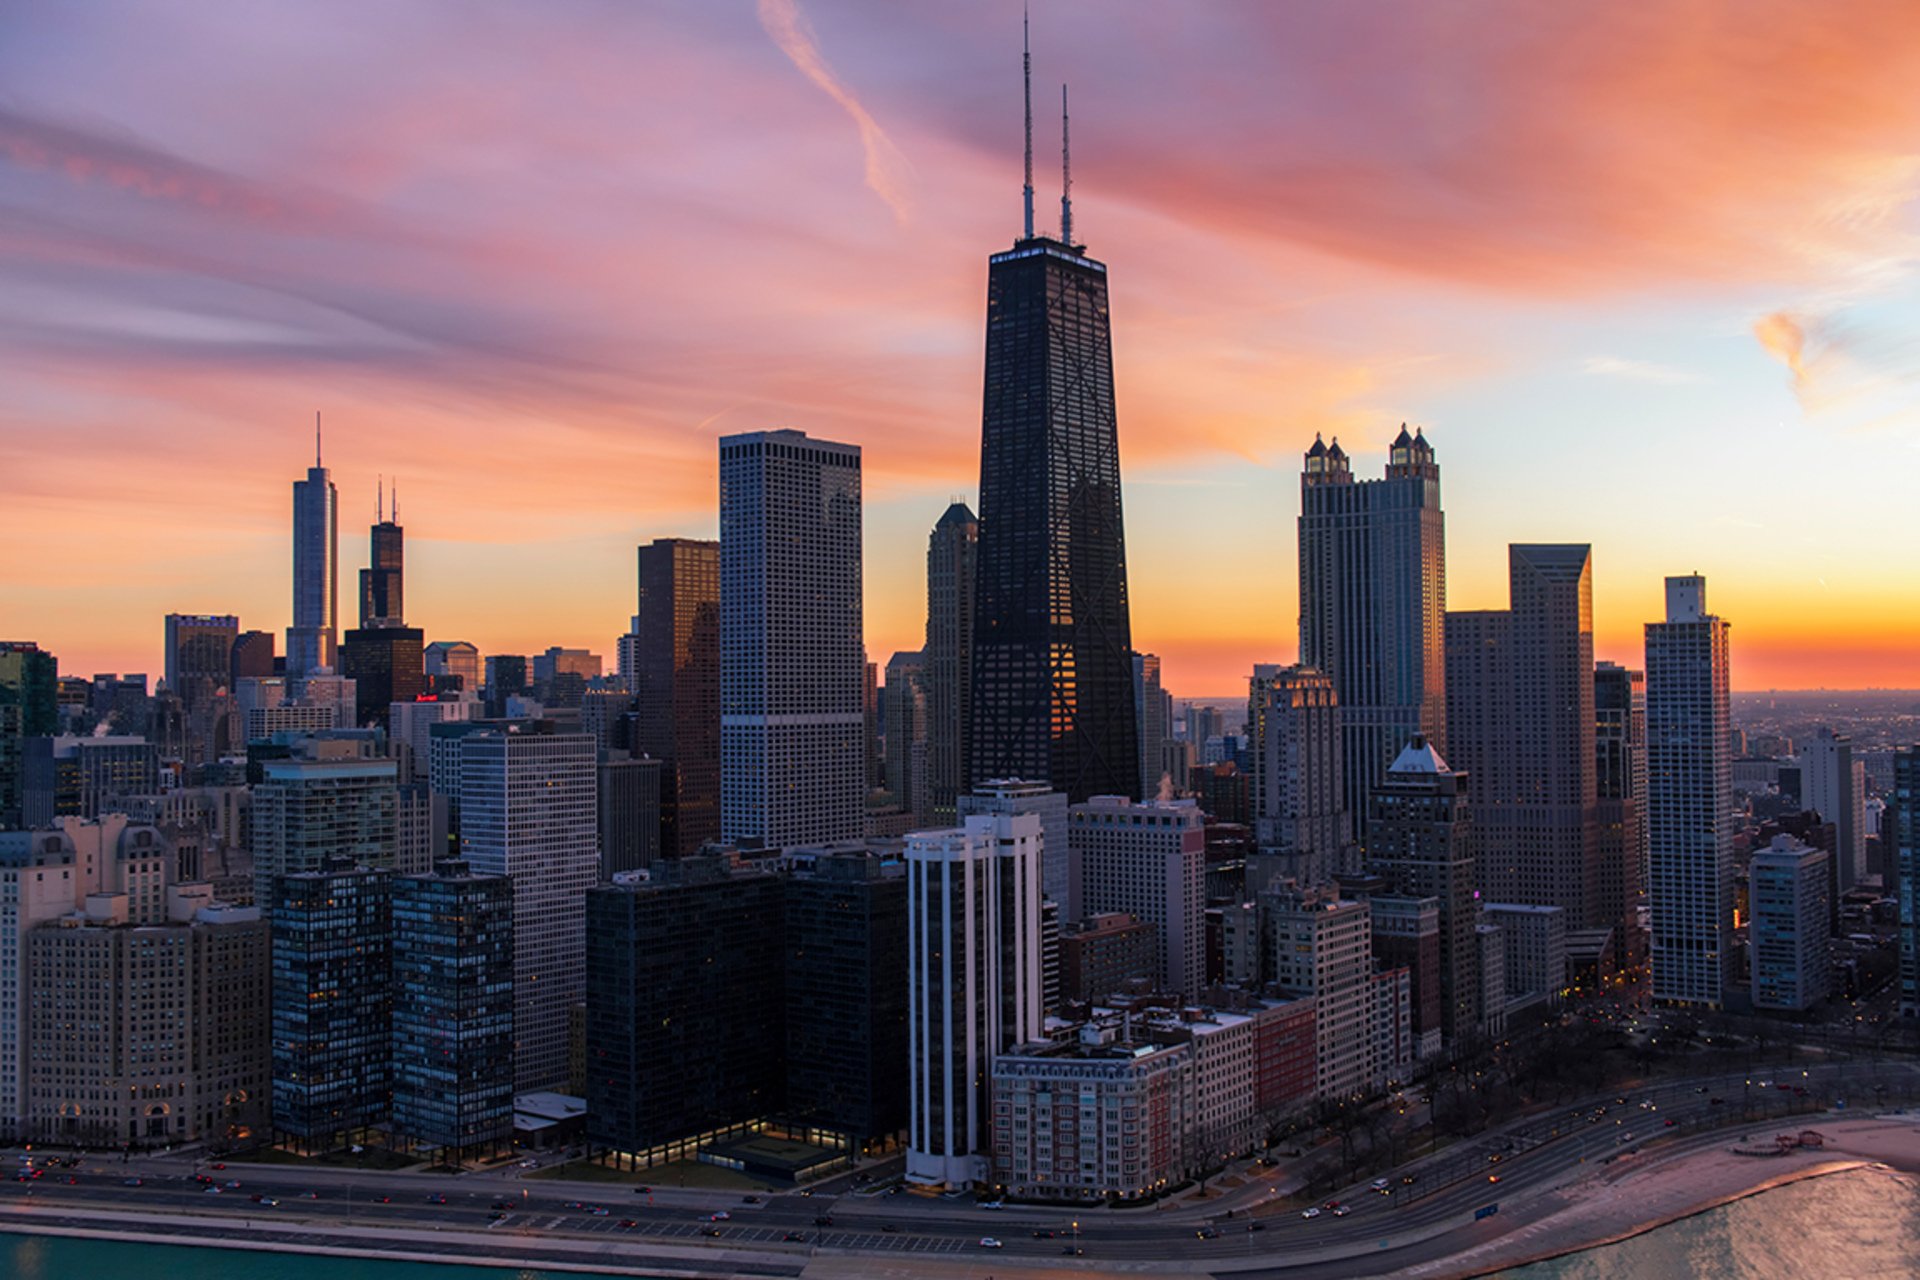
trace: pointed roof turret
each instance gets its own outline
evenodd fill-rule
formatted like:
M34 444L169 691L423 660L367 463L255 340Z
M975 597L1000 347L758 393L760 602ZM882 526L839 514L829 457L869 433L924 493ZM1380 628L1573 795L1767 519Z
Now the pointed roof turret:
M1344 461L1347 457L1346 453L1340 448L1336 435L1327 451L1327 456L1330 461L1335 460Z
M1414 439L1409 435L1405 422L1402 422L1399 433L1390 447L1396 449L1411 448Z
M1442 775L1454 772L1424 735L1414 735L1387 771L1393 774L1411 774Z
M1323 441L1320 433L1316 432L1316 438L1314 443L1307 453L1308 458L1325 457L1328 451Z

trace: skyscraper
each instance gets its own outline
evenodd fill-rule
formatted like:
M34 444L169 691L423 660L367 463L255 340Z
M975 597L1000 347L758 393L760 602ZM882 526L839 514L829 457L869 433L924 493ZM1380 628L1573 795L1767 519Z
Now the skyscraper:
M942 516L929 536L927 579L928 603L924 653L927 712L927 802L936 822L953 822L957 797L969 787L972 643L977 562L978 522L966 504L955 501Z
M1865 844L1866 829L1864 772L1854 754L1850 736L1821 727L1812 741L1801 744L1802 806L1816 811L1836 828L1835 881L1839 893L1847 893L1866 873Z
M1123 797L1102 796L1071 808L1069 826L1071 852L1079 873L1083 911L1089 915L1120 911L1152 924L1155 930L1155 976L1161 992L1196 999L1205 982L1205 835L1203 815L1194 800L1130 802Z
M1728 623L1706 612L1704 577L1693 576L1666 579L1666 621L1646 625L1648 781L1647 821L1652 879L1648 889L1652 910L1652 988L1654 999L1717 1007L1723 1002L1734 942L1735 863L1733 850Z
M21 825L25 775L25 741L29 738L55 735L60 725L57 666L54 655L40 649L35 642L0 641L0 829L17 828Z
M1106 267L1073 242L1070 204L1064 190L1059 238L1034 234L1031 204L1031 113L1029 109L1026 233L1010 249L989 258L970 764L973 780L1015 777L1049 782L1076 803L1097 794L1134 795L1140 783L1139 729L1134 694Z
M1889 796L1896 848L1900 992L1900 1010L1902 1017L1920 1017L1920 746L1902 746L1895 749L1893 764L1893 787Z
M1357 819L1366 814L1368 795L1407 740L1418 733L1444 751L1449 743L1444 628L1446 601L1444 534L1439 471L1433 449L1418 432L1409 437L1404 425L1392 444L1383 480L1355 481L1337 438L1330 447L1317 439L1304 458L1299 525L1300 662L1330 675L1343 716L1345 810Z
M1451 768L1427 740L1415 736L1406 746L1373 791L1368 868L1389 881L1399 893L1438 901L1440 914L1439 972L1441 1029L1448 1044L1460 1044L1476 1035L1482 1014L1479 945L1476 934L1480 919L1467 775Z
M1161 662L1157 654L1134 653L1132 657L1135 699L1139 730L1139 799L1153 799L1159 795L1161 780L1166 774L1163 758L1163 743L1170 735L1166 699L1161 681Z
M598 877L595 741L589 735L542 733L500 726L471 732L458 739L458 826L461 855L476 873L510 877L513 883L515 1091L552 1089L568 1079L568 1012L584 991L585 896Z
M1645 810L1646 776L1646 687L1644 673L1607 662L1597 663L1594 676L1596 720L1596 785L1599 856L1605 901L1622 903L1623 922L1634 922L1647 879Z
M397 522L397 485L392 516L386 513L383 487L377 502L376 523L371 527L369 566L360 572L360 596L359 625L362 629L404 626L403 594L404 530Z
M1256 832L1262 851L1285 855L1290 873L1311 884L1341 869L1351 833L1343 776L1345 760L1341 709L1331 677L1307 666L1271 667L1257 667L1252 682L1255 704L1248 728L1261 734L1253 747L1259 770L1253 778Z
M907 812L913 825L923 827L931 823L931 806L927 803L925 774L928 749L928 719L924 653L895 653L886 666L883 692L885 733L886 785L896 805Z
M293 484L293 624L288 628L286 674L292 678L335 667L338 623L338 496L328 470L322 465L318 417L316 413L316 459L305 480Z
M1040 944L1040 819L1036 814L969 815L961 828L915 834L907 844L908 914L910 1123L906 1178L917 1183L965 1186L985 1178L992 1147L990 1083L993 1058L1015 1046L1041 1037L1044 1022Z
M251 831L255 903L271 908L278 878L319 870L331 856L345 857L354 865L391 869L396 859L397 761L337 755L323 757L268 760L262 764L263 780L253 788ZM344 744L319 744L331 750Z
M1830 853L1783 834L1752 855L1749 865L1751 988L1754 1007L1804 1012L1830 993L1830 942L1828 893Z
M492 1157L511 1144L513 1133L513 947L511 882L504 877L477 875L458 859L442 859L429 875L396 878L392 883L392 1029L393 1129L409 1145L440 1149L439 1164L455 1164Z
M661 851L667 856L687 856L721 835L720 588L720 546L715 542L668 537L638 547L638 603L630 652L632 671L625 671L637 708L633 750L663 761Z
M720 442L720 576L722 823L724 837L748 847L775 849L862 837L865 808L860 448L810 437L800 431L782 430L723 437Z
M1515 545L1509 548L1511 608L1504 611L1448 612L1445 631L1448 756L1469 775L1477 845L1479 887L1489 900L1564 907L1568 929L1612 928L1624 915L1624 904L1606 901L1598 857L1596 765L1590 550L1586 545Z

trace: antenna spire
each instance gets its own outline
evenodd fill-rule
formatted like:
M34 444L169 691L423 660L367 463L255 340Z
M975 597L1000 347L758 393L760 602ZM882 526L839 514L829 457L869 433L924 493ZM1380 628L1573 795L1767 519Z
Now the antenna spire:
M1063 183L1061 201L1061 241L1070 248L1073 247L1072 218L1070 197L1071 185L1070 158L1070 140L1068 118L1067 87L1063 82L1062 89L1062 145Z
M1029 35L1029 16L1027 8L1023 5L1023 83L1025 110L1025 138L1023 198L1024 208L1024 238L1032 239L1034 235L1033 167L1030 40Z
M315 436L316 454L315 465L316 469L322 468L321 435L321 411L316 409L315 420Z
M391 507L391 516L392 520L396 525L398 522L398 482L396 477L392 498Z
M376 523L385 523L384 484L384 478L377 478L377 512Z

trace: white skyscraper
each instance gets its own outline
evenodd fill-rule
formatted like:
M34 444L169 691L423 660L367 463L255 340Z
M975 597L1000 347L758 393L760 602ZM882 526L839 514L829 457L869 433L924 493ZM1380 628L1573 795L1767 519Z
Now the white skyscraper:
M1069 829L1071 857L1077 871L1083 913L1127 912L1155 926L1160 988L1166 993L1196 997L1205 983L1205 839L1203 814L1194 800L1133 802L1124 797L1098 796L1070 809Z
M1040 818L1043 835L1041 870L1043 896L1059 905L1062 920L1078 921L1082 916L1078 883L1072 873L1068 828L1068 798L1063 791L1054 791L1047 783L1014 779L1000 779L980 782L970 794L961 793L956 802L960 822L974 814L1035 814Z
M585 896L598 877L596 742L592 736L485 729L457 738L460 849L476 874L509 876L512 880L515 953L515 1090L521 1092L563 1087L568 1075L568 1010L584 993Z
M987 1179L992 1152L991 1071L996 1055L1042 1037L1044 1020L1040 921L1042 824L1038 815L997 813L969 815L960 828L912 834L907 844L908 898L910 1121L907 1178L926 1185L964 1186Z
M1803 1011L1828 995L1830 983L1828 871L1829 854L1783 834L1753 855L1749 868L1751 987L1755 1007Z
M1646 625L1647 820L1652 920L1651 960L1654 999L1716 1007L1722 1004L1732 950L1735 882L1732 821L1728 623L1706 612L1704 577L1689 576L1666 579L1667 621Z
M1837 850L1836 882L1839 893L1848 893L1866 873L1865 773L1862 761L1855 758L1850 737L1822 727L1812 742L1801 745L1802 807L1818 811L1824 821L1834 824Z
M723 437L720 443L721 818L724 837L747 847L776 849L862 837L866 791L864 744L860 449L784 430Z

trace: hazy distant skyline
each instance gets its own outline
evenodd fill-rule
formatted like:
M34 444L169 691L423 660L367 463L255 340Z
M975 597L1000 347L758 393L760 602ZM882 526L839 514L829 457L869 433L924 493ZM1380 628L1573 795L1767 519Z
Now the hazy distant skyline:
M985 260L1020 230L1019 5L851 2L181 5L106 1L13 9L0 25L0 447L0 638L40 640L70 673L158 668L165 612L226 612L280 635L290 619L290 487L308 465L317 406L341 500L341 574L364 565L377 474L400 478L411 623L496 653L585 645L609 658L634 606L634 546L659 535L714 536L719 434L789 426L864 448L869 657L921 646L926 536L954 494L977 500ZM1920 170L1920 17L1908 3L1190 5L1044 0L1033 7L1038 221L1058 220L1058 83L1073 84L1076 231L1110 269L1134 638L1177 694L1229 695L1255 662L1293 658L1298 457L1320 430L1375 476L1401 420L1424 427L1442 466L1451 608L1503 606L1508 542L1592 542L1598 656L1638 666L1666 573L1705 573L1711 609L1731 620L1735 688L1920 685L1920 566L1907 549L1920 435L1916 196Z

